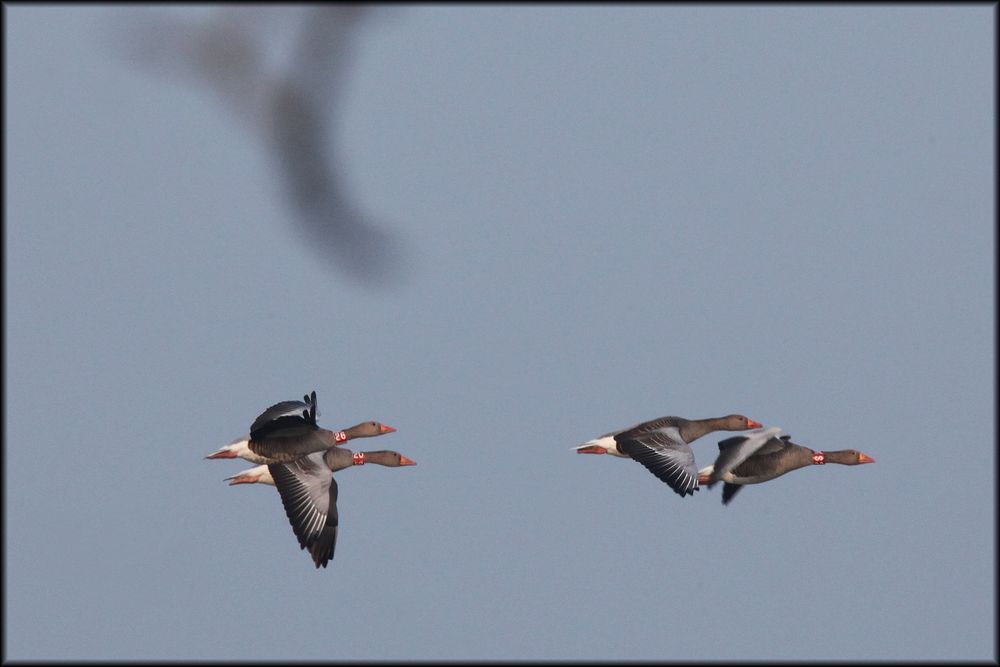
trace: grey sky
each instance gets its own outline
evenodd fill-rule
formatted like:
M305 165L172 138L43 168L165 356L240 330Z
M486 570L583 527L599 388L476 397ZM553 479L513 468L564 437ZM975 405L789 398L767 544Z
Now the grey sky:
M404 248L399 282L372 285L339 272L296 233L277 169L265 149L206 88L132 67L109 47L104 29L125 8L7 5L6 18L5 406L6 659L995 659L995 6L549 6L385 7L361 24L333 129L351 199ZM328 428L379 418L399 432L353 448L393 448L419 462L409 469L364 468L339 472L341 534L331 567L317 572L296 542L275 489L221 481L250 464L201 458L245 431L261 409L314 389ZM572 454L570 447L608 431L660 415L706 417L741 411L815 449L858 448L876 458L874 466L810 468L745 490L726 508L716 488L682 500L635 462ZM712 462L718 436L693 444L699 466ZM196 20L217 9L159 7L151 10ZM276 29L273 53L289 48Z

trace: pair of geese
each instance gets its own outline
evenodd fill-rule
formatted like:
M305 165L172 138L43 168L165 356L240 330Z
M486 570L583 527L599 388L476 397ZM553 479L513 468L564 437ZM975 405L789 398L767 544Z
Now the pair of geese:
M276 486L301 549L308 549L316 567L325 567L334 554L339 520L336 506L338 487L332 473L351 466L373 463L389 467L416 465L414 461L392 450L354 452L341 445L351 439L389 434L396 429L376 421L363 422L340 432L321 428L317 422L316 391L299 401L283 401L268 408L252 423L249 436L236 440L205 458L241 458L261 465L225 479L231 484L260 483ZM801 467L829 463L852 465L872 463L874 459L856 450L816 451L795 443L777 427L764 429L762 424L739 414L722 417L692 420L670 416L647 421L628 428L602 435L574 448L578 453L609 454L638 461L680 496L693 495L701 483L711 487L723 481L722 503L727 505L743 485L762 483ZM698 471L690 442L715 431L748 431L757 428L749 434L731 437L719 442L719 454L714 463Z

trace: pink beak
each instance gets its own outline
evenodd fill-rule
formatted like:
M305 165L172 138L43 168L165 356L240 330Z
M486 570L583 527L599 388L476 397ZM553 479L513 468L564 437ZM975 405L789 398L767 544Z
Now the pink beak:
M762 428L762 423L756 421L748 418L748 424L749 428Z
M400 455L400 466L416 465L415 461L405 456Z
M859 463L874 463L876 460L862 453L859 453Z
M229 450L221 450L205 457L207 459L213 459L236 458L237 456L235 453Z
M595 445L584 447L576 449L577 453L582 454L605 454L606 450L602 447Z
M380 424L380 434L385 434L395 432L396 430L395 428L384 424Z

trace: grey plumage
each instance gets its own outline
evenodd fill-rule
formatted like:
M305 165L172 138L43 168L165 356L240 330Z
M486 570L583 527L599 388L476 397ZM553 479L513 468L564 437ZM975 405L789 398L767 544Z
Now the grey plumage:
M693 420L672 416L666 416L644 422L622 430L606 434L600 438L613 437L618 451L636 460L682 497L693 494L698 488L698 471L695 465L695 458L689 443L707 433L719 430L743 430L758 423L742 415L728 415L723 417Z
M314 390L310 396L304 396L304 401L283 401L269 407L256 418L250 428L250 434L252 438L265 436L269 431L280 431L284 424L296 425L304 421L312 425L316 425L316 393Z
M618 449L640 463L682 497L693 494L697 489L697 472L694 455L687 443L682 440L676 427L661 419L650 425L644 425L618 434L615 438Z
M336 434L330 430L319 427L316 420L317 406L316 392L313 391L306 402L286 401L275 404L263 412L254 422L251 429L248 447L255 453L278 462L289 462L311 453L323 451L337 444Z
M782 431L777 426L767 429L725 439L718 443L719 451L708 485L710 487L720 480L724 474L732 470L754 455L763 457L768 454L785 449L781 439L775 437ZM790 436L782 436L786 441Z
M392 450L384 450L356 453L342 447L332 447L324 452L317 452L287 463L274 463L267 465L301 549L308 549L316 568L325 567L334 556L339 524L339 515L337 509L338 485L332 473L365 461L391 467L415 463Z
M742 486L766 482L794 470L815 464L834 463L845 465L855 465L875 462L872 458L855 450L842 450L819 452L792 442L789 435L777 436L771 432L781 429L769 429L755 433L728 438L719 442L719 453L708 480L709 488L719 481L725 482L722 497L723 504L728 505Z

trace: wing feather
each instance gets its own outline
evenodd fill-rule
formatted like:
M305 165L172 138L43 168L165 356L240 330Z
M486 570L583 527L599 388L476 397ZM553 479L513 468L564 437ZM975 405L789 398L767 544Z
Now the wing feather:
M626 438L619 436L617 440L619 449L641 464L665 483L680 496L692 495L698 489L697 472L694 455L690 447L679 438L675 439L661 429L634 437Z
M324 566L333 556L336 540L338 517L336 506L337 485L320 452L285 463L273 463L268 466L280 495L288 518L301 548L308 549L317 567Z
M251 437L265 434L272 430L279 430L287 425L315 423L315 420L310 420L310 405L304 402L297 401L283 401L269 407L256 418L250 428Z

